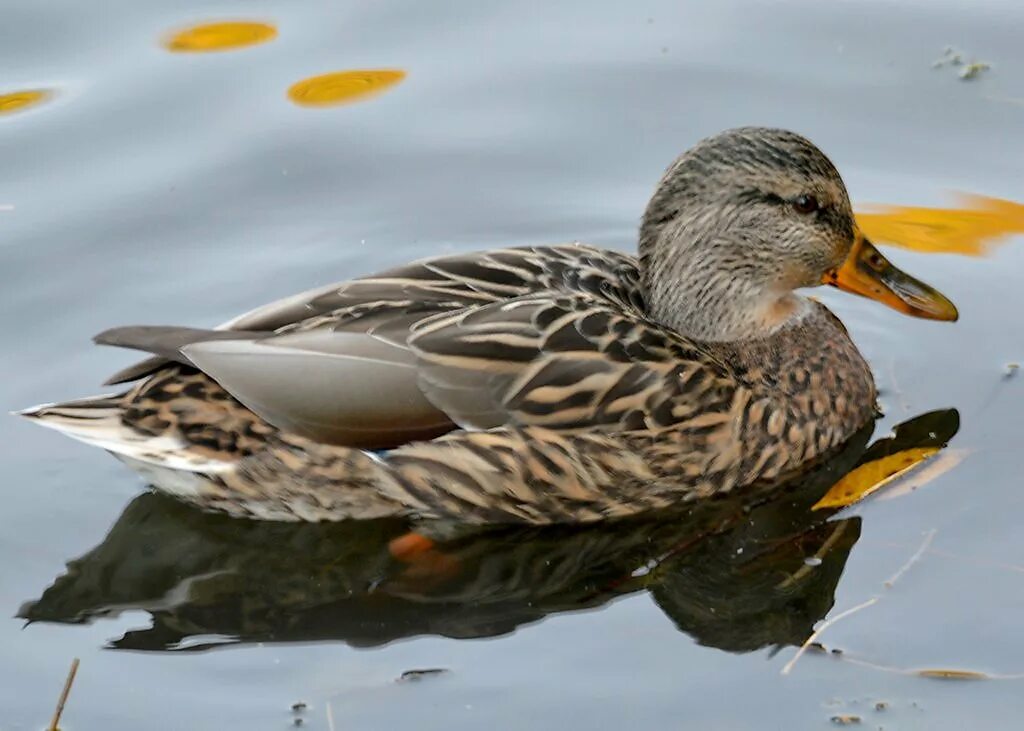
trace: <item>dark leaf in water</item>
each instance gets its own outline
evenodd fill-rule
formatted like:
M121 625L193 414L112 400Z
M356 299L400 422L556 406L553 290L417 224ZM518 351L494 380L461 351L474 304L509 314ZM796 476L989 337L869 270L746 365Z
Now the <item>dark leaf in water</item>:
M426 668L424 669L412 669L404 671L397 680L397 682L417 682L426 678L444 674L450 672L447 668Z

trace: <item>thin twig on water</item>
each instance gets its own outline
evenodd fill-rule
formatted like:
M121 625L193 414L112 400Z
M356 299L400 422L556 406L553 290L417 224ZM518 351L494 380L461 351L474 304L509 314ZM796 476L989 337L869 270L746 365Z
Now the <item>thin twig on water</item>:
M47 731L58 731L60 720L67 700L79 666L79 658L75 657L72 661L70 668L53 717L50 725Z
M327 700L325 706L326 710L326 714L328 725L329 731L335 731L332 709L330 701L331 700Z
M926 535L922 543L918 549L889 579L884 582L885 588L892 588L898 579L899 579L921 558L928 549L937 531L933 527Z
M952 668L906 668L881 664L866 659L853 656L847 651L837 656L838 660L858 666L886 672L916 677L957 681L986 680L1024 680L1024 673L1006 673L1002 674Z
M787 675L799 659L807 649L826 629L842 619L877 602L879 597L876 596L860 604L846 610L827 620L805 640L795 655L781 670L781 675Z
M847 661L881 670L925 677L962 680L969 679L1023 679L1024 674L1002 675L994 675L973 671L950 669L922 669L912 670L883 666L863 660L855 660L844 653L842 657ZM787 675L799 659L827 628L842 619L877 602L881 597L877 595L864 602L848 609L827 620L807 638L790 661L782 669L780 674ZM892 588L898 580L928 552L937 530L933 528L926 533L921 544L915 552L884 584L885 588Z

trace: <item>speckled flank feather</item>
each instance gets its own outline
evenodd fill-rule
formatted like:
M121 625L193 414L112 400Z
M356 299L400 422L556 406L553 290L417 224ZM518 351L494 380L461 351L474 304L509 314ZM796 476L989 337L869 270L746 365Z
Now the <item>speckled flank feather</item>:
M130 327L106 332L98 340L161 354L115 376L113 380L142 379L124 394L40 408L27 416L120 455L160 487L203 508L259 519L314 521L401 515L481 524L590 522L651 511L781 476L837 447L873 417L876 394L869 369L838 320L821 305L792 295L845 257L854 230L844 187L827 158L800 137L771 130L738 130L694 148L670 168L650 204L641 231L640 258L583 245L507 249L432 259L292 297L245 314L216 331ZM353 410L331 418L374 421L375 398L356 399L362 389L380 370L384 393L414 386L421 402L409 406L435 433L405 443L387 423L360 432L361 445L378 438L380 453L355 448L324 422L321 407L353 396ZM809 222L775 200L810 186L833 211Z

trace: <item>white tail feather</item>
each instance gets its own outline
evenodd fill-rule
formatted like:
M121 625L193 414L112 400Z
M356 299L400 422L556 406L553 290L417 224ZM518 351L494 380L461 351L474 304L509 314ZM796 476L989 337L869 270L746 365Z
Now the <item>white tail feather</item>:
M15 413L46 427L54 429L70 437L113 453L141 472L139 463L147 464L157 468L195 473L216 473L233 469L233 463L212 459L193 451L188 443L174 436L156 436L136 430L122 420L123 394L97 396L60 403L39 405Z

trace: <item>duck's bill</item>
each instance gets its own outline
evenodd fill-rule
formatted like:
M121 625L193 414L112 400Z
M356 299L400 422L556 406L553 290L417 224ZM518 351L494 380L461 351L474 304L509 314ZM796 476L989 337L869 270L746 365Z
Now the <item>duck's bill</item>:
M823 283L878 301L896 310L915 317L946 321L958 320L958 312L954 304L937 290L900 270L887 260L859 231L855 243L846 261L837 269L827 272L822 279Z

